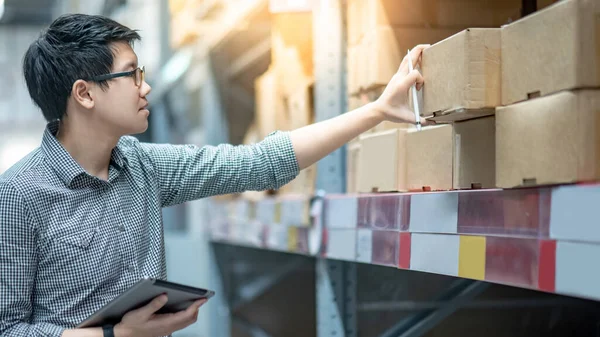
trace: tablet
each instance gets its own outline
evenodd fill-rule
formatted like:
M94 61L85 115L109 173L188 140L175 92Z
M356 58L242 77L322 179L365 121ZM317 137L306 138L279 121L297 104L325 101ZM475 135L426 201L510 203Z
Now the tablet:
M142 307L161 294L167 294L168 298L168 302L156 313L171 313L187 309L194 301L205 298L208 299L215 295L214 291L198 288L152 278L144 278L96 312L79 324L76 328L97 327L106 324L115 324L121 321L122 317L129 311Z

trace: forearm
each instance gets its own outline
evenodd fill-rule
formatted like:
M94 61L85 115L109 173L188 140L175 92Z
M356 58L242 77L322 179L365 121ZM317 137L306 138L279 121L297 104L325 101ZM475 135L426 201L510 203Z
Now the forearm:
M103 332L101 328L88 328L84 329L75 329L65 330L61 336L62 337L103 337ZM118 332L116 331L115 331L115 337L122 337L116 333Z
M290 136L300 169L306 168L313 164L335 150L339 148L349 141L380 123L384 120L383 113L376 107L375 103L370 103L357 109L333 118L297 129L292 131Z
M84 329L75 329L65 330L61 337L102 337L104 336L102 328L86 328ZM130 331L126 330L120 325L116 325L114 328L114 337L130 337Z
M31 324L22 322L18 323L14 323L4 320L0 322L1 327L0 330L0 336L21 337L60 337L65 336L64 333L65 329L56 325L48 323L41 323ZM78 335L67 335L73 337Z

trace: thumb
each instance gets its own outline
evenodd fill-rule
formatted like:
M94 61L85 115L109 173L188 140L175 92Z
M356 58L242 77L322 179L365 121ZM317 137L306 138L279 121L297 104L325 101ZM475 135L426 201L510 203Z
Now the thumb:
M402 79L402 84L403 86L407 91L412 85L417 84L417 87L421 87L424 82L424 78L418 70L415 69L410 72Z

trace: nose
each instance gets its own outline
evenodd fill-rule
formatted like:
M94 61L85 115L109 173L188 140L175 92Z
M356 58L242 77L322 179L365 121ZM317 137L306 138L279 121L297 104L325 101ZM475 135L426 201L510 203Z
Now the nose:
M150 85L145 81L143 81L140 91L141 98L146 96L150 93L152 89Z

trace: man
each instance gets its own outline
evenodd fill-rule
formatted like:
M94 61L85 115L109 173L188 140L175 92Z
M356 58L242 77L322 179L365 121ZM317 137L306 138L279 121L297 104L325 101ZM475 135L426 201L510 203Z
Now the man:
M128 135L144 132L148 125L147 95L151 92L131 45L140 38L137 33L107 18L75 14L60 17L28 48L23 63L24 76L31 96L48 122L41 145L0 177L0 335L5 336L108 336L127 337L168 335L195 322L202 301L196 302L186 310L170 315L154 314L166 301L163 295L141 309L128 312L115 327L74 329L75 325L106 304L144 276L166 279L161 208L208 196L251 190L276 189L295 178L300 170L309 166L363 132L383 121L414 122L414 115L406 105L408 88L415 83L419 89L424 82L418 71L409 72L406 58L381 97L375 102L335 118L288 132L275 132L257 145L205 147L145 144ZM411 52L416 66L425 46L418 46Z

